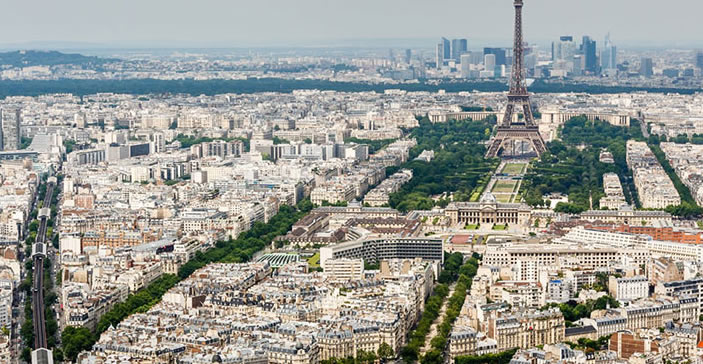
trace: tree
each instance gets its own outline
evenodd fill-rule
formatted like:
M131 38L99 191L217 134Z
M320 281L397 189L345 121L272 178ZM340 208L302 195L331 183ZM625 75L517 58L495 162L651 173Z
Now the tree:
M703 208L691 203L686 201L682 201L680 205L675 206L671 205L666 207L665 211L670 213L673 215L689 219L695 217L703 215Z
M32 318L31 307L31 303L27 300L28 305L25 308L25 314L26 318L20 329L20 334L24 341L25 345L29 346L33 346L34 336L34 330ZM29 312L26 310L29 309ZM29 315L26 314L29 313Z
M445 123L432 123L424 116L419 122L420 126L412 130L411 135L419 143L411 149L409 161L399 167L413 170L413 178L394 193L389 196L389 206L404 212L415 210L428 210L436 206L441 206L449 203L448 199L433 200L432 196L447 193L454 193L454 201L467 200L479 186L485 186L496 166L495 160L484 159L485 146L481 143L491 137L485 134L485 130L492 127L488 122L467 120L460 121L452 120ZM435 158L429 162L414 159L424 150L434 150Z
M607 295L599 298L595 301L594 305L594 309L597 310L602 310L608 308L606 307L614 308L618 308L620 305L618 301L612 297Z
M680 144L684 144L689 142L689 139L687 135L685 134L678 134L673 140L674 143Z
M63 144L66 152L66 154L70 154L73 150L74 146L75 146L76 142L72 140L64 140Z
M394 352L391 346L385 342L382 342L379 346L378 351L377 349L377 354L380 359L385 360L390 359L394 357Z
M428 351L422 358L420 362L423 364L440 364L444 363L444 360L443 355L441 351L436 349L435 349Z
M289 143L291 142L286 139L277 137L273 137L273 144L277 145L280 144L291 144Z
M81 351L88 350L92 347L95 342L95 338L92 332L88 329L84 327L79 327L67 326L62 333L61 338L63 346L63 353L65 358L73 362Z
M629 127L614 126L599 120L591 121L582 116L569 119L560 130L562 141L549 142L549 153L543 153L538 160L534 161L522 184L522 195L530 206L545 206L542 196L553 191L569 195L569 203L557 206L556 212L577 213L591 208L591 200L595 209L599 208L599 201L603 196L602 175L606 173L616 173L623 177L623 187L625 198L628 202L637 206L638 203L631 178L631 173L626 162L626 142L631 139L644 140L638 121L633 120ZM601 163L599 159L600 151L606 149L613 154L614 164Z
M573 203L569 203L559 202L554 209L555 212L558 212L570 214L578 214L586 210L586 208L582 206L577 205Z
M363 350L358 350L356 357L356 362L359 363L366 363L371 364L375 362L377 358L376 354L371 351L368 352Z
M32 362L31 361L31 348L27 346L26 346L22 349L21 356L22 360L23 360L28 363Z
M26 136L21 136L20 148L18 149L25 149L29 147L31 145L33 138L25 137Z
M508 364L517 351L517 349L513 349L495 354L488 354L477 356L458 356L455 360L455 364Z
M55 363L59 363L64 361L64 357L62 349L60 348L55 347L52 351L53 355L53 358Z

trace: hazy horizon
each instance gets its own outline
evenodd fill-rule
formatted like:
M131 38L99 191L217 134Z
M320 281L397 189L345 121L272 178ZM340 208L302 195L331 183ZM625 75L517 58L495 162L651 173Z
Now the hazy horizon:
M22 48L33 44L61 48L177 48L322 47L341 46L396 47L423 46L429 49L440 36L468 38L470 48L490 44L509 46L512 35L513 8L511 0L440 0L429 2L414 0L396 0L343 2L326 0L303 0L299 1L263 0L252 2L217 0L188 1L184 0L166 0L99 2L88 0L74 0L69 3L46 0L32 2L13 2L3 6L7 15L0 24L0 47L7 49L15 47ZM668 2L625 0L592 0L588 2L575 2L560 0L526 0L524 14L524 37L530 43L544 45L564 34L577 36L589 35L600 43L606 33L610 32L614 43L621 46L646 47L676 47L693 48L703 46L703 29L697 16L703 12L703 2L688 0L672 0ZM405 40L396 46L391 40Z

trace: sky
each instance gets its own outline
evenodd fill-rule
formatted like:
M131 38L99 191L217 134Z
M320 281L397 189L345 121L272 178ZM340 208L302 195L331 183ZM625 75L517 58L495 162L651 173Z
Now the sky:
M508 46L512 37L513 6L510 0L191 0L2 0L3 19L0 23L0 45L7 47L12 45L75 43L98 47L123 46L163 47L182 46L222 47L325 46L357 44L376 39L420 39L429 41L428 48L441 36L469 38L469 46L478 48L491 43ZM646 46L703 47L703 0L525 0L524 21L525 38L528 42L546 44L564 33L578 37L587 33L600 42L608 31L618 46Z

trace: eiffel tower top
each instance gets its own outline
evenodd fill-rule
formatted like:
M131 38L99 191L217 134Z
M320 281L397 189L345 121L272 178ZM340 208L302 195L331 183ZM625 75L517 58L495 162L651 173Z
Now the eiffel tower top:
M522 14L523 0L514 0L515 14L514 35L512 75L510 85L510 94L524 96L528 94L525 81L524 58L524 50L522 28Z

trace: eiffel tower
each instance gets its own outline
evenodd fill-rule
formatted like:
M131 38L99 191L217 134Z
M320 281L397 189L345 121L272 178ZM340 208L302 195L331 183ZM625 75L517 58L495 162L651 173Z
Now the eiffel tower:
M538 127L535 123L530 103L524 75L524 64L522 29L522 14L523 0L514 0L515 14L513 58L512 74L508 96L508 101L503 118L498 124L496 134L492 140L486 154L487 158L497 157L503 148L507 146L514 146L516 141L527 141L538 156L547 150L545 143L539 133ZM523 120L513 123L513 114L522 107Z

